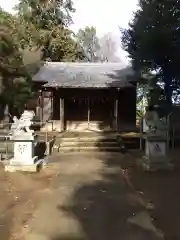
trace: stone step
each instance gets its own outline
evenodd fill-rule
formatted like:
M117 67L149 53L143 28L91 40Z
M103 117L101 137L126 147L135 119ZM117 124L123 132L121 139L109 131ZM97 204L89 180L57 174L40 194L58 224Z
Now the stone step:
M83 132L82 133L70 132L64 132L60 134L56 137L56 138L53 150L53 152L65 152L70 151L68 152L74 151L78 151L76 152L83 151L118 151L120 150L120 146L117 140L118 140L117 133L114 132L110 133L103 133L91 132L87 133Z
M86 142L91 144L92 143L108 143L110 144L117 143L117 139L113 138L115 139L111 138L63 138L59 139L60 138L56 139L56 144L66 144L64 145L69 144L85 143Z
M67 146L67 147L60 148L59 147L58 152L82 152L80 151L85 152L91 151L102 152L118 152L120 151L120 147L117 146L115 147L116 146L112 147L108 146L106 147L102 146L104 147L100 146L102 147L95 146L91 146L85 147L87 146L82 147L84 146L78 147L71 147Z
M118 146L118 143L116 141L106 142L102 142L102 141L100 142L96 141L98 142L92 141L71 141L73 142L67 141L62 141L62 142L58 144L60 147L73 146L71 147L76 146ZM57 145L57 142L56 143Z
M104 133L100 132L76 132L64 131L66 132L59 133L57 137L71 138L84 137L99 137L97 136L103 137L101 136L106 137L117 136L117 133L115 132L104 132L106 133L102 132Z
M56 141L57 142L113 142L117 141L117 138L115 137L110 137L106 138L108 137L98 136L100 137L82 137L66 138L58 138L57 136Z

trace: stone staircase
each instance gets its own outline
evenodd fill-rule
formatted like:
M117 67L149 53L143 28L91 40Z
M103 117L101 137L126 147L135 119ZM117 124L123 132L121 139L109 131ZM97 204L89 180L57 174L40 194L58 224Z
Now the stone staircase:
M53 152L75 152L100 151L117 152L121 149L120 145L118 141L118 134L113 132L111 133L107 132L107 133L87 132L80 133L70 132L64 132L56 137L55 143L53 148Z

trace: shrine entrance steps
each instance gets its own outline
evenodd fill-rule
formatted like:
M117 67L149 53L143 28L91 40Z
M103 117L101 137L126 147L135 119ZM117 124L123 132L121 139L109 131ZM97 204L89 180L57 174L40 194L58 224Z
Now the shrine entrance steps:
M60 134L56 137L56 138L53 150L53 152L84 152L91 151L104 152L102 151L119 152L121 149L121 144L119 141L119 134L114 132L100 132L102 133L96 132L64 132Z

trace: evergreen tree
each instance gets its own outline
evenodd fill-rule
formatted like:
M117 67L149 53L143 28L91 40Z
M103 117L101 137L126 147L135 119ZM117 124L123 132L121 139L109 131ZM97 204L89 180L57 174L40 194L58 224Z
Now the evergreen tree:
M150 72L155 70L158 81L160 81L164 84L164 88L166 101L170 106L172 102L172 94L173 90L179 88L180 70L179 66L180 58L180 33L179 29L180 23L180 1L178 0L165 1L161 0L139 0L139 9L135 12L132 20L129 24L129 28L124 30L123 29L122 42L125 50L129 53L129 57L131 58L134 69L140 72Z
M72 31L68 27L72 21L71 14L75 11L71 0L38 0L20 0L19 5L17 6L19 17L21 21L26 23L26 25L31 24L31 28L28 31L30 36L29 38L32 45L39 47L42 51L42 59L52 61L74 61L82 57L80 53L76 42L74 39L74 35Z
M18 32L18 21L15 17L8 13L0 9L0 66L0 78L1 82L0 87L1 92L0 96L1 100L1 104L5 107L6 103L9 107L11 113L15 107L21 109L23 108L25 103L31 94L30 79L26 68L23 62L23 58L20 49L21 42L19 36L22 34Z

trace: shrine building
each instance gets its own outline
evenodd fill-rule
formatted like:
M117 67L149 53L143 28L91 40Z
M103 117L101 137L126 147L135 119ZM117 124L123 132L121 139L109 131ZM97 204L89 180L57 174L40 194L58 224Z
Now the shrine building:
M39 116L41 122L46 122L43 127L51 131L105 131L120 131L125 128L135 128L136 122L136 82L134 77L134 73L131 67L123 65L122 63L87 63L77 62L73 63L57 62L46 62L33 77L33 81L37 90L39 91L39 101L37 113Z

